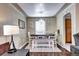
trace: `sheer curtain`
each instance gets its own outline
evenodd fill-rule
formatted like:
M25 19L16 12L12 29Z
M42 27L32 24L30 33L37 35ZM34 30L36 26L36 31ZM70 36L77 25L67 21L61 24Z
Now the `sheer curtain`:
M36 21L35 26L36 35L37 34L45 34L45 21L41 19L38 21Z

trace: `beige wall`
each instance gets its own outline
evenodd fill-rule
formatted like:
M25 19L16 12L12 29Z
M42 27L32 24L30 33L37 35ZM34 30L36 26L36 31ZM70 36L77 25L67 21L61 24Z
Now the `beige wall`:
M55 32L57 27L56 24L56 18L54 17L45 17L41 18L37 17L36 18L30 17L28 19L28 32L32 32L30 33L33 34L35 33L35 22L41 19L45 20L46 24L46 33L54 33Z
M79 30L79 3L77 3L76 6L76 24L77 28L76 31L78 34Z
M58 13L57 16L57 29L60 29L60 36L58 40L58 43L63 46L64 44L65 46L65 26L64 28L65 24L64 26L64 19L65 21L64 16L68 13L72 14L71 15L72 27L72 44L74 45L75 44L74 41L75 43L73 36L73 34L77 33L76 30L77 26L76 25L76 9L75 4L71 4L66 8L65 8Z
M18 48L18 49L22 47L27 41L26 37L27 31L26 26L27 28L26 23L26 17L19 11L10 4L0 4L0 27L0 32L2 32L1 34L2 36L0 36L0 44L2 44L6 42L6 41L10 41L10 36L3 36L3 35L3 31L2 31L1 30L4 30L2 29L3 27L3 25L18 25L18 19L20 19L24 21L25 23L25 29L20 29L20 33L18 35L14 36L14 40L16 48Z

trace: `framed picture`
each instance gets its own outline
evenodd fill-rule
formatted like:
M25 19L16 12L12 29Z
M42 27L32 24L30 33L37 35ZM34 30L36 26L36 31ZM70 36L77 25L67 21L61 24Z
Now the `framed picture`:
M19 19L18 20L18 25L20 29L24 29L25 27L25 22L23 20Z

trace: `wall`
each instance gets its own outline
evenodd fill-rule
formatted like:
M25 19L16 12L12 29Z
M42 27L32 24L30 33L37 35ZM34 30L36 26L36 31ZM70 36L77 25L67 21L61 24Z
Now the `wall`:
M45 20L46 24L46 33L54 33L55 32L57 27L56 24L56 18L54 17L41 17L43 18L35 17L37 18L32 17L28 17L28 32L31 32L31 34L35 34L35 22L41 19Z
M73 36L74 33L75 35L76 31L76 9L75 4L71 4L66 8L65 8L58 13L57 16L57 29L61 30L60 31L60 35L58 41L58 43L62 46L66 45L65 44L65 33L64 20L65 20L64 17L67 13L70 13L71 15L72 27L72 44L74 45L75 44L74 41L75 43Z
M23 20L25 22L25 29L20 29L20 33L17 35L14 36L15 47L16 46L16 48L20 49L27 42L27 38L26 38L27 31L26 28L27 26L26 26L26 17L19 11L16 8L13 7L13 5L10 4L0 4L0 35L2 35L2 36L0 36L0 44L2 44L5 43L6 41L9 41L9 43L11 38L10 36L3 36L3 31L2 30L3 30L3 25L18 25L18 19L20 19ZM2 33L1 33L2 32Z
M79 3L76 3L76 24L77 28L76 31L78 34L79 30Z

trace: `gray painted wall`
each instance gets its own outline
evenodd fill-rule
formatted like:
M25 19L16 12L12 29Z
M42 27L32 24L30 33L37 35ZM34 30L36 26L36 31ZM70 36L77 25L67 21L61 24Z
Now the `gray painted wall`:
M35 17L29 17L28 19L27 17L28 23L28 32L32 33L30 34L35 34L35 22L41 19L45 20L46 26L46 33L54 33L55 32L57 27L56 24L56 18L54 17L41 17L43 18Z
M27 31L27 27L26 29L27 26L26 25L27 21L26 23L26 17L19 11L10 4L0 4L0 34L3 36L0 36L0 44L2 44L8 41L10 42L11 38L10 36L4 36L3 33L3 25L18 25L18 19L20 19L24 21L25 23L25 29L20 29L20 33L17 35L15 36L14 34L14 40L16 48L20 49L27 41L27 36L26 38Z

